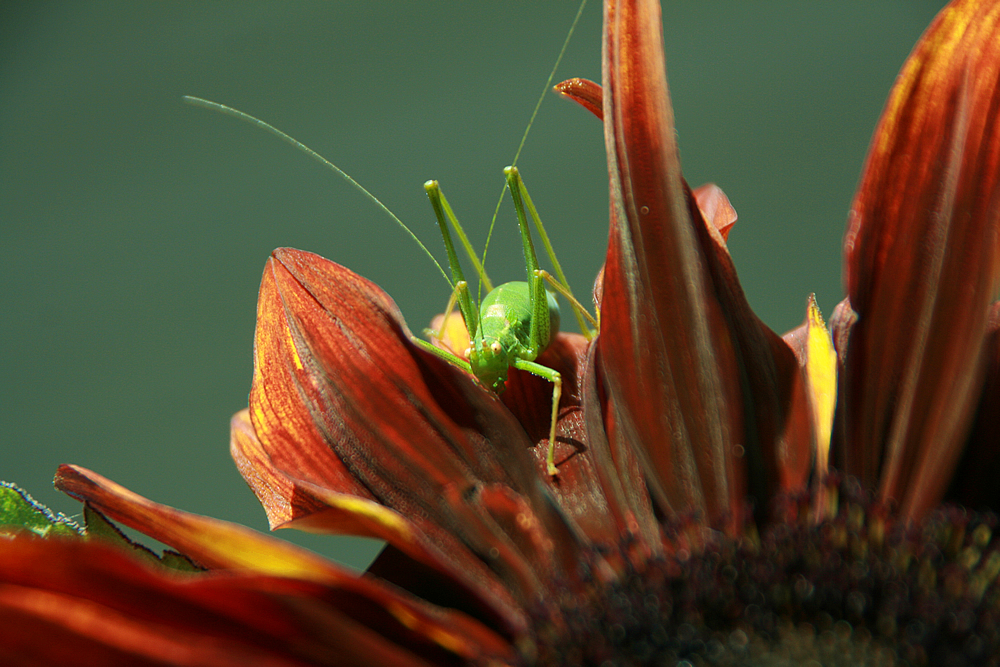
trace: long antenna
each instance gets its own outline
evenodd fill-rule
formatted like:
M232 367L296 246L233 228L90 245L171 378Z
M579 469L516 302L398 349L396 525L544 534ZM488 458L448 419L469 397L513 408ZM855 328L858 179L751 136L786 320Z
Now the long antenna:
M440 264L415 234L390 210L377 198L345 172L334 164L310 148L284 132L265 122L244 112L219 103L192 96L182 96L185 102L192 105L221 112L247 122L263 129L271 133L310 156L340 176L386 213L408 234L427 255L435 265L450 287L454 287L451 281Z
M510 166L515 166L543 101L550 93L555 75L585 8L587 0L582 0L552 69L535 106ZM489 243L505 193L507 185L505 181L496 205L489 229L482 259L483 266L485 266Z

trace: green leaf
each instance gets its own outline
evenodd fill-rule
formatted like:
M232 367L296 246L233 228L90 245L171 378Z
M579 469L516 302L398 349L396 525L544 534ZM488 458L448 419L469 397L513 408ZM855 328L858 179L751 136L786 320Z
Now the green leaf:
M78 525L64 515L54 513L46 507L37 502L24 490L11 483L0 481L0 537L5 537L20 533L29 532L42 537L58 536L67 537L82 537L83 531Z

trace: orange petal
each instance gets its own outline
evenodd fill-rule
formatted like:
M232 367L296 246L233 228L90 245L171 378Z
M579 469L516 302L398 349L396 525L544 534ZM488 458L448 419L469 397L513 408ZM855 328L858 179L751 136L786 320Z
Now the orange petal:
M875 134L851 214L845 242L846 279L849 301L858 316L846 354L846 469L869 484L879 484L882 497L899 500L903 515L916 519L939 502L961 450L981 386L987 309L1000 284L1000 5L982 0L957 0L944 9L919 42L900 73Z
M324 582L340 582L351 574L307 550L233 523L189 513L150 501L91 471L77 466L61 465L53 482L58 489L91 505L103 514L174 548L208 568L245 571L261 574L296 577L305 580Z

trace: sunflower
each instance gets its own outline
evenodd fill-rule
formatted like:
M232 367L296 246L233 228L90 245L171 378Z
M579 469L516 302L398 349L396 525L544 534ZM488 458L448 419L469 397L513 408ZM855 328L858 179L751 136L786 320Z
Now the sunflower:
M725 244L736 213L718 187L689 188L681 173L665 73L659 5L651 0L606 1L602 85L574 79L557 88L604 120L611 198L609 248L595 291L602 321L597 339L561 333L539 360L566 378L555 445L558 476L547 475L549 388L543 380L513 371L502 397L415 343L396 306L378 287L347 269L307 252L280 248L268 260L260 289L250 406L232 418L231 452L273 526L377 537L388 546L361 577L296 547L238 526L155 504L82 467L61 466L55 485L86 503L92 534L105 515L172 546L182 557L150 562L99 539L11 537L0 552L0 653L8 663L267 665L999 664L1000 646L1000 540L995 538L1000 431L1000 26L1000 4L983 0L955 0L933 22L900 73L878 127L849 218L845 247L846 296L826 327L811 301L804 326L782 337L769 330L747 306Z

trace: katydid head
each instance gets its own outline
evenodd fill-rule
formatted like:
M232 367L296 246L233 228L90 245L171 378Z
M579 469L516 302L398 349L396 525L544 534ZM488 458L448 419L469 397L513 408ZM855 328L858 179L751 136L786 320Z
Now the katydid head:
M511 361L509 358L508 351L497 338L490 336L477 336L471 343L466 355L474 375L484 384L498 394L504 390Z

